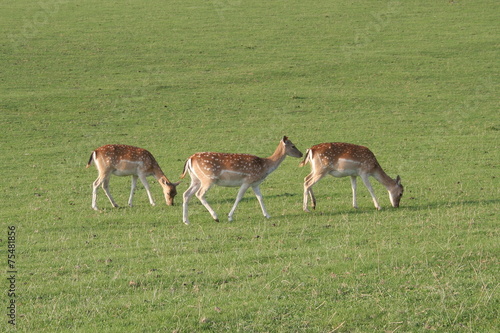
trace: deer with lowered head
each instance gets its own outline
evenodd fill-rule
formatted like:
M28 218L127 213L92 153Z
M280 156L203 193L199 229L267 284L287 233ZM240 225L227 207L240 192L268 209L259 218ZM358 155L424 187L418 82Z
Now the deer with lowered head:
M145 149L126 145L120 145L110 144L97 148L91 154L87 166L87 169L93 162L98 170L98 177L93 183L92 208L98 211L97 202L97 191L100 184L113 207L118 207L109 190L109 182L111 175L122 176L132 176L132 182L131 191L128 203L132 207L132 201L138 178L140 179L145 188L151 205L155 206L146 177L150 176L154 176L162 187L166 202L166 204L170 206L174 204L174 198L177 193L176 188L180 182L172 183L165 175L157 162L151 153Z
M251 187L256 196L261 208L263 214L266 218L270 217L264 206L263 199L259 186L265 179L270 174L277 169L287 155L298 158L304 156L285 135L278 145L274 153L269 158L263 158L252 155L244 154L234 154L210 152L202 152L194 154L186 161L183 173L181 176L182 179L188 172L191 178L191 183L188 189L183 193L183 222L189 225L188 212L188 204L192 196L195 195L209 212L215 221L219 221L217 214L209 204L205 198L206 192L214 185L226 187L240 187L233 206L228 216L229 221L233 221L233 215L237 206L247 189Z
M311 166L311 173L304 178L303 210L309 213L308 206L308 196L311 198L313 210L316 206L316 200L313 193L312 186L325 176L329 174L335 177L350 177L353 196L353 207L357 209L356 189L357 185L355 177L359 176L368 190L371 196L376 209L380 210L381 208L376 198L371 184L368 178L371 176L385 186L388 192L391 203L393 207L399 207L400 201L402 197L404 189L399 176L394 180L386 174L378 162L375 156L367 147L346 143L322 143L307 149L305 158L299 165L301 167L310 162Z

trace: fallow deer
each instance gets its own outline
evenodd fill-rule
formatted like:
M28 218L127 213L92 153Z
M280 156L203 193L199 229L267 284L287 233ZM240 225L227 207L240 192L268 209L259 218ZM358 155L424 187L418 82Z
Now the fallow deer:
M138 178L140 179L146 190L151 205L155 206L146 177L153 175L162 187L166 202L169 206L174 204L174 198L177 193L176 188L179 182L173 183L165 176L157 162L151 153L145 149L126 145L105 145L94 150L91 154L87 167L94 163L99 173L98 177L93 183L92 208L98 211L97 202L97 189L101 185L105 192L113 207L118 207L109 190L109 182L111 175L122 176L132 176L132 182L131 191L128 203L132 207L132 201Z
M195 194L202 204L209 212L215 221L219 221L218 216L209 204L205 198L206 192L214 185L226 187L240 187L233 206L228 216L229 221L233 221L233 215L239 202L248 188L251 187L256 196L265 217L271 218L265 208L259 186L269 174L273 172L280 165L287 155L298 158L304 156L285 135L273 154L267 158L261 158L253 155L243 154L233 154L209 152L203 152L194 154L186 161L181 179L189 172L191 179L190 187L183 193L183 222L189 225L188 214L188 204L191 197Z
M308 196L310 196L312 203L312 208L315 209L316 205L316 200L312 190L312 186L325 176L329 174L335 177L343 177L350 176L353 195L353 207L357 209L356 190L356 176L361 177L371 196L376 209L380 210L381 208L375 196L374 191L369 180L370 175L385 186L389 193L390 200L393 207L399 207L400 201L404 190L399 176L395 179L390 178L381 167L375 156L367 147L346 143L323 143L314 146L307 150L305 158L300 164L301 167L308 163L311 163L311 173L305 177L304 182L303 210L309 213L308 206Z

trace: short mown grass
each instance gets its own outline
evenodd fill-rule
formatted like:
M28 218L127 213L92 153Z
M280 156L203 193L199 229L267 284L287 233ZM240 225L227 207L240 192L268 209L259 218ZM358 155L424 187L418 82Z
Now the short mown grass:
M498 267L499 166L498 63L498 4L494 1L323 1L154 1L101 2L44 1L37 3L23 0L5 5L0 14L0 93L2 197L0 245L7 261L7 226L16 225L17 276L16 295L18 332L159 332L498 332ZM400 209L391 209L385 188L374 181L374 189L384 210L376 212L366 189L359 184L358 210L352 209L349 179L325 178L315 186L318 208L308 215L302 211L302 183L310 167L298 168L299 160L288 157L261 187L271 219L263 218L258 204L250 190L237 208L232 224L225 220L237 193L235 188L211 188L207 198L222 219L217 224L194 197L190 205L190 226L183 225L180 204L190 179L182 181L175 207L166 207L157 181L150 180L157 206L150 207L143 187L138 188L132 208L126 206L131 179L112 177L111 191L122 208L113 209L101 190L98 197L99 212L91 210L91 184L97 176L96 168L84 169L92 150L106 143L124 143L151 150L170 179L177 182L186 158L196 151L242 152L268 157L285 134L302 150L321 142L343 141L369 146L390 176L400 175L406 190ZM0 301L6 315L9 300L5 272L3 296ZM2 330L14 329L3 316Z

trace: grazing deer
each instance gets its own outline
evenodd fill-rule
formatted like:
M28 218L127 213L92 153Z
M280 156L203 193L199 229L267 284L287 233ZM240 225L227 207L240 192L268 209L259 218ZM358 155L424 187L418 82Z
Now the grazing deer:
M112 174L118 176L132 176L132 186L128 204L132 207L132 201L138 178L140 179L146 190L151 205L155 206L146 177L153 175L162 187L167 205L173 205L175 195L177 194L176 187L180 182L176 183L170 182L163 172L152 154L148 151L141 148L125 145L105 145L93 151L87 164L87 168L94 162L99 173L98 177L93 183L92 209L98 210L97 203L97 189L101 185L111 203L114 207L118 207L109 190L109 181Z
M305 158L300 164L301 167L310 162L312 171L304 180L304 187L303 210L309 212L307 207L308 203L308 195L310 196L314 210L316 206L316 201L312 190L312 186L325 176L329 174L335 177L343 177L350 176L353 195L353 207L357 209L356 190L356 177L360 176L371 195L376 209L380 210L381 208L375 196L374 191L369 180L370 175L385 186L389 193L390 200L393 207L398 207L404 190L399 176L395 179L390 178L381 167L373 153L367 147L346 143L323 143L314 146L307 150Z
M270 218L264 206L263 199L259 186L269 174L273 172L281 163L285 159L286 155L299 158L303 155L285 135L271 157L263 158L246 154L232 154L208 152L197 153L193 155L186 161L181 179L189 172L191 179L190 187L183 193L183 222L189 225L188 214L188 204L191 197L195 194L200 201L209 212L215 221L219 221L216 213L205 199L205 195L212 185L216 185L226 187L240 187L234 204L228 216L230 222L239 202L248 188L251 187L255 194L265 217Z

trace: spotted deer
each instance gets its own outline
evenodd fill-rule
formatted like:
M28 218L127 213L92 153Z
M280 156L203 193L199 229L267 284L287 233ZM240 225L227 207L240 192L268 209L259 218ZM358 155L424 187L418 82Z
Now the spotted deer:
M312 186L325 176L329 174L335 177L343 177L350 176L353 195L353 207L357 209L356 188L356 177L359 176L367 188L372 198L376 209L380 210L381 208L376 198L371 184L368 178L371 176L385 186L389 193L390 200L393 207L399 207L400 201L402 197L404 189L399 176L395 179L390 178L384 171L378 162L375 156L367 147L346 143L323 143L314 146L307 150L305 158L299 165L301 167L308 163L311 163L311 173L304 178L303 210L309 213L308 206L308 196L311 198L313 210L316 206L316 200L312 190Z
M98 177L93 183L92 208L98 211L97 202L97 191L100 184L113 207L118 207L109 190L109 182L111 175L122 176L132 176L132 182L131 191L128 203L132 207L132 201L138 178L140 179L146 190L150 202L154 207L155 203L151 194L149 185L146 178L148 176L154 176L162 187L166 202L169 206L174 204L174 198L177 193L176 188L179 182L173 183L165 176L157 162L151 153L145 149L126 145L105 145L96 149L91 153L90 158L86 167L90 167L94 163L98 171Z
M263 199L259 186L265 179L270 174L277 169L287 155L298 158L304 156L285 135L273 154L267 158L261 158L253 155L243 154L235 154L208 152L202 152L194 154L186 161L181 179L185 177L186 173L190 173L191 181L190 187L183 193L183 222L189 225L188 212L188 204L192 196L195 195L209 212L215 221L219 221L217 214L209 204L205 198L206 192L214 185L226 187L239 187L236 199L228 217L229 222L233 220L233 215L239 202L248 188L251 187L256 196L262 210L263 215L267 218L271 218L264 206Z

